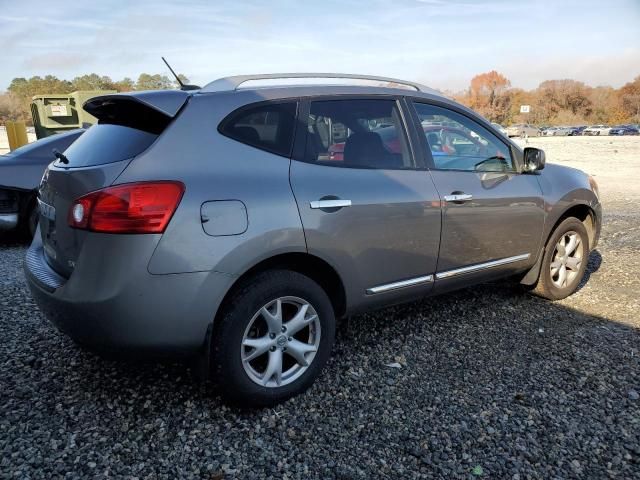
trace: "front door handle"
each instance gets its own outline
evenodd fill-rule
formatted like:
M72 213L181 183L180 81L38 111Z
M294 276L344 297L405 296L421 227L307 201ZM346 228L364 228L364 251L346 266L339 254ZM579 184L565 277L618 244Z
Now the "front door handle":
M452 194L444 196L444 200L447 202L459 203L463 203L469 201L473 199L473 196L470 194L466 194L462 192L452 192Z
M337 199L321 199L316 201L311 201L310 204L311 209L337 209L351 206L352 204L351 200Z

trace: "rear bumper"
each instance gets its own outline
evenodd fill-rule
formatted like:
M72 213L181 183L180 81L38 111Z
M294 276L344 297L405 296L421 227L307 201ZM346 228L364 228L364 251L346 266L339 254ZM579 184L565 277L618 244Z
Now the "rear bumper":
M16 211L16 213L0 213L0 231L6 231L15 229L18 225L19 219L19 215Z
M41 240L37 234L25 261L25 273L32 294L43 313L60 330L79 343L99 351L170 355L188 355L197 353L204 344L207 331L224 296L236 277L212 272L200 272L166 275L153 275L148 273L145 261L142 270L135 258L108 258L98 255L101 260L99 271L97 262L86 262L89 268L83 268L81 260L69 279L63 278L50 268L44 256ZM133 247L131 255L140 253Z

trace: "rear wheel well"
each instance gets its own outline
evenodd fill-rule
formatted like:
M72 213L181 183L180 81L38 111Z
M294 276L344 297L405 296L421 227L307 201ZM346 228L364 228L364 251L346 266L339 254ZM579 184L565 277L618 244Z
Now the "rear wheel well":
M294 271L310 278L320 285L327 294L332 304L336 318L342 317L346 310L346 296L343 283L336 270L326 262L318 257L305 253L287 253L268 258L255 265L239 277L225 296L218 311L218 315L228 300L238 288L240 288L256 274L269 270L281 269Z

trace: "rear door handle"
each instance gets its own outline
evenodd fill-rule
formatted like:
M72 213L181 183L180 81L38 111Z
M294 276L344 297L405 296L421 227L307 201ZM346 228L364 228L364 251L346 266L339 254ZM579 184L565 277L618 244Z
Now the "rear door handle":
M312 201L311 200L310 205L311 209L328 209L348 207L352 205L351 200L337 199L328 199L322 200Z
M444 200L448 202L459 203L463 203L469 201L473 199L473 195L469 194L461 193L454 192L453 194L447 195L444 196Z

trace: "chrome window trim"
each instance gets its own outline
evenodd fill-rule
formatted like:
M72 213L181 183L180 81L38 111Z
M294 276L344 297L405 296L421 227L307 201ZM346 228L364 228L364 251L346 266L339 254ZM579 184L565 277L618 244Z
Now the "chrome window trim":
M530 253L529 253L519 255L491 261L450 270L438 273L436 273L436 279L444 279L469 273L472 273L486 269L526 260L530 257Z
M416 277L414 278L381 285L369 288L366 290L366 294L369 295L377 294L408 287L415 286L428 283L433 282L434 278L433 275L426 275L424 276Z

